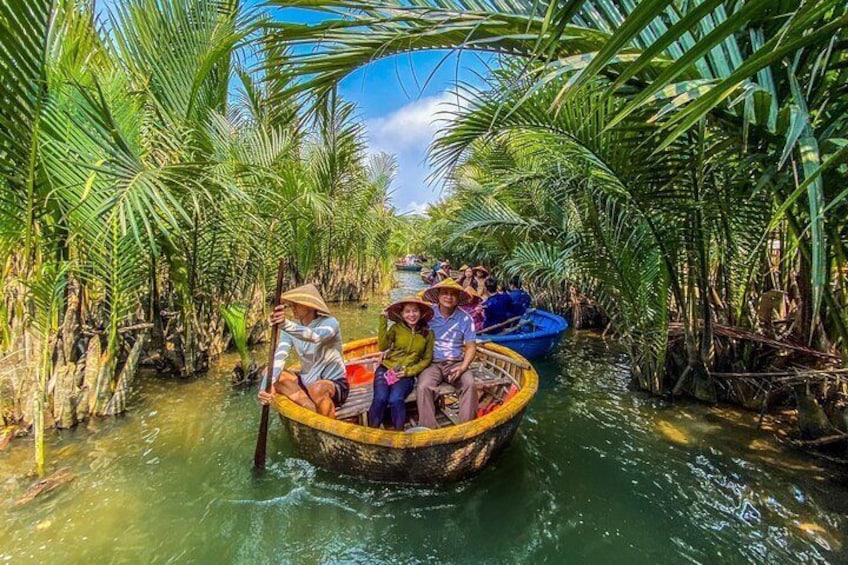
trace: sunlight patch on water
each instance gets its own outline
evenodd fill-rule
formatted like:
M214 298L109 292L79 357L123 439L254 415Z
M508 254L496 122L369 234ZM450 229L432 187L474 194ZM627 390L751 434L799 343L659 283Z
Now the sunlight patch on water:
M691 443L689 439L683 431L670 422L666 421L657 421L656 426L658 431L666 440L679 445L688 445Z

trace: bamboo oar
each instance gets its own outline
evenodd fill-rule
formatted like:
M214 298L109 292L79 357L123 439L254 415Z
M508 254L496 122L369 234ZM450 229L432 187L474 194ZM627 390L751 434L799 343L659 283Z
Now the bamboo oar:
M524 314L510 318L501 323L490 326L480 330L476 332L477 334L486 333L495 329L498 329L516 322L528 314L532 313L536 309L528 309Z
M262 408L260 424L254 456L254 469L259 470L263 470L265 465L269 415L270 409L270 405L264 405ZM279 324L273 324L269 349L265 386L265 392L271 393L273 385L273 378L274 360L279 333ZM280 304L280 296L282 291L282 287L284 268L284 262L281 260L278 267L275 292L274 297L274 308Z

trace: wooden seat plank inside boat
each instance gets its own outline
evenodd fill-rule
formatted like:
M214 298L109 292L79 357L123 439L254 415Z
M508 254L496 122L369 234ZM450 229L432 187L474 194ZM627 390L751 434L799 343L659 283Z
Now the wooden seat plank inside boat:
M350 420L357 419L362 426L367 424L367 413L373 397L373 382L369 382L351 386L346 402L336 410L336 420ZM511 376L499 366L488 366L484 367L478 363L474 363L470 369L474 375L476 386L479 394L483 391L497 398L497 394L493 389L510 385L515 383ZM439 402L440 411L443 418L440 424L449 425L458 423L455 411ZM456 389L450 384L444 383L439 386L438 400L456 394ZM417 386L406 398L406 403L415 403L417 398ZM499 375L495 373L503 372Z

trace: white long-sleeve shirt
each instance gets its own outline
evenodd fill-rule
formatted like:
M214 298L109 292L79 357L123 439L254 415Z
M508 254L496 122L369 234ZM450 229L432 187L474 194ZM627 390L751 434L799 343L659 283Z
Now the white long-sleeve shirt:
M288 319L282 324L274 359L273 382L278 379L293 346L301 362L300 380L307 386L322 379L339 380L346 378L342 347L342 341L339 323L335 318L328 316L319 316L305 326Z

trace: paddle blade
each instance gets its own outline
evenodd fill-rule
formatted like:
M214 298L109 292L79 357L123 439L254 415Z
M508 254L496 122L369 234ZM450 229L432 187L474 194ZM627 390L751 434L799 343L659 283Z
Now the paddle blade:
M267 437L269 414L269 406L265 405L262 409L260 425L258 437L254 455L254 468L257 470L263 470L265 467L266 455Z

